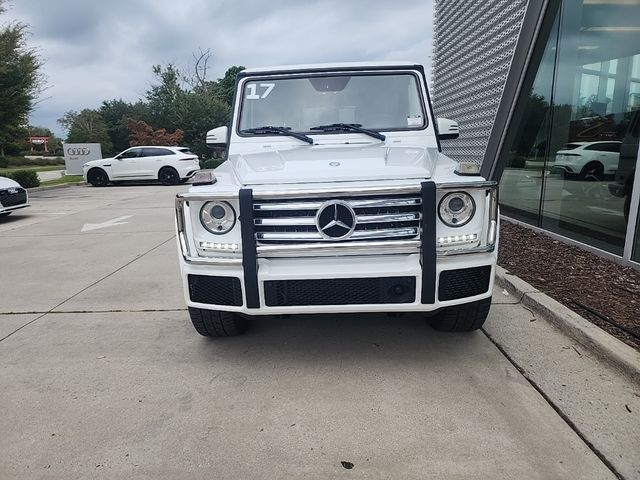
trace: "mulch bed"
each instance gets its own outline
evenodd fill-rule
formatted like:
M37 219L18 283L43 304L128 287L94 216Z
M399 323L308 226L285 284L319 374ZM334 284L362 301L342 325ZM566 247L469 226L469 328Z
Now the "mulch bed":
M574 246L566 244L549 236L503 220L501 227L498 264L507 270L631 346L640 350L640 271L630 267L625 267Z

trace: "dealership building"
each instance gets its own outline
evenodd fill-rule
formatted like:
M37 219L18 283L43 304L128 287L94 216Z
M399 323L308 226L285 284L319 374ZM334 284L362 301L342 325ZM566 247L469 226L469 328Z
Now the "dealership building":
M483 175L500 181L501 211L504 216L540 228L621 262L640 267L640 229L639 222L640 172L636 169L640 131L640 0L436 0L433 82L434 107L437 116L457 120L460 125L460 138L443 142L443 151L454 159L472 160L480 164Z

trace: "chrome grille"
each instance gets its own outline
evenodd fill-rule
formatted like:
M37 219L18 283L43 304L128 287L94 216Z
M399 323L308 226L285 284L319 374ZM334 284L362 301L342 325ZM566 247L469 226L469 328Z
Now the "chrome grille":
M380 240L416 239L420 237L420 226L422 203L421 197L414 195L395 196L316 198L311 200L283 199L257 201L254 205L254 222L257 244L288 244L318 242L327 243ZM355 231L347 238L338 240L328 239L321 235L316 225L316 216L320 208L327 202L332 200L339 200L348 204L354 210L356 217Z

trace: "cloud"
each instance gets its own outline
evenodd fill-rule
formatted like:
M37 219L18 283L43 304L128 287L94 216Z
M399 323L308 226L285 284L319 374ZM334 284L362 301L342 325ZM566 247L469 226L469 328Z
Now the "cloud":
M32 115L31 122L61 132L55 122L66 110L98 107L103 100L115 98L135 100L143 95L153 81L152 66L171 62L183 67L191 67L193 51L209 48L213 51L211 78L221 77L231 65L258 66L346 61L409 60L424 64L429 72L432 37L432 1L398 0L392 3L385 0L271 0L267 3L262 0L119 0L97 1L60 0L44 2L40 0L13 1L4 17L30 24L30 43L40 50L49 87Z

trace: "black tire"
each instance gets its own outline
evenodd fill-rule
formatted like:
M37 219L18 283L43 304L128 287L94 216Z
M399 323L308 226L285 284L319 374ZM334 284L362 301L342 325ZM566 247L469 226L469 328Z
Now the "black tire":
M0 213L0 218L5 217L11 214L12 213L14 212L3 212L5 213Z
M483 325L488 315L491 303L491 298L460 305L448 307L440 311L434 316L427 319L432 328L438 331L449 332L468 332L480 329Z
M189 314L195 330L201 335L211 337L224 337L235 336L243 333L243 326L238 315L230 312L201 309L189 307Z
M170 167L164 167L159 171L158 178L163 185L177 185L180 181L180 177L178 173L174 168Z
M595 181L599 181L603 179L604 173L604 167L602 163L593 161L584 166L580 173L580 179L587 180Z
M109 178L107 174L103 169L99 168L92 168L87 174L87 179L88 183L89 183L95 187L103 187L109 184Z

